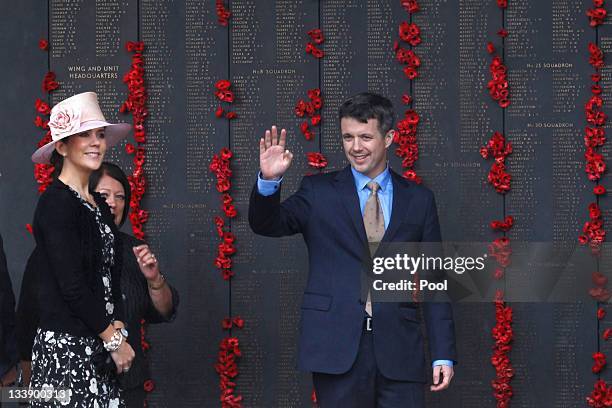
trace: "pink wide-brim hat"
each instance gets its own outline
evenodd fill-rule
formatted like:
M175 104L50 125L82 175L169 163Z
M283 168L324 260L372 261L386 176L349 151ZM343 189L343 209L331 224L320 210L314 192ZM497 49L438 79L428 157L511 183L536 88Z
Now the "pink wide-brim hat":
M55 148L55 143L67 137L93 129L100 128L105 128L105 138L107 147L113 146L129 134L132 126L126 123L112 124L107 122L99 106L97 94L93 92L85 92L68 98L58 103L52 108L50 116L49 125L51 133L52 141L37 149L31 157L33 162L37 163L46 164L50 163L50 159Z

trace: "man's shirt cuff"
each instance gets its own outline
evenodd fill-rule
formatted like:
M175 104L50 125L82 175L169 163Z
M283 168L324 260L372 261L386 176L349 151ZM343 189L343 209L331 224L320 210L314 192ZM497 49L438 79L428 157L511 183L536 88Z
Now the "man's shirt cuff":
M432 367L443 365L446 365L452 367L454 364L452 360L436 360L432 362Z
M258 174L257 186L259 194L263 196L269 196L277 192L279 188L282 181L282 177L278 180L264 180L261 176L261 171Z

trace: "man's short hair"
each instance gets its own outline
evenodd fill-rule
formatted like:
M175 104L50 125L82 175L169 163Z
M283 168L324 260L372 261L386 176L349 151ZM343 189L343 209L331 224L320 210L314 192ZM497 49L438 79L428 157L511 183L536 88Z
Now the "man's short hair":
M351 97L342 104L339 109L339 121L343 118L351 118L363 123L367 123L368 119L378 119L380 133L384 136L393 127L395 120L395 115L392 103L389 99L380 95L368 92L362 92Z

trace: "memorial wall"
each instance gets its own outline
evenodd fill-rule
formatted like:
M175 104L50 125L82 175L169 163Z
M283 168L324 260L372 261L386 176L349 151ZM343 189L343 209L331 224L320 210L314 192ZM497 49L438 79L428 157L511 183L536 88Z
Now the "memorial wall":
M253 235L247 221L248 199L258 173L258 140L272 123L288 129L288 146L295 157L283 181L283 197L295 191L304 175L346 167L336 110L349 95L368 90L391 98L400 121L408 108L420 114L417 135L419 155L414 168L424 184L435 192L443 238L449 241L491 241L500 236L489 227L490 221L512 214L515 225L506 235L515 242L550 242L568 254L575 249L594 196L584 168L584 106L591 92L588 42L596 42L605 54L612 50L612 32L607 21L593 30L585 13L592 1L546 0L510 0L504 10L493 0L419 0L420 12L409 14L398 0L237 0L221 2L231 13L227 27L219 24L215 2L190 0L62 0L9 2L1 2L0 48L3 55L3 93L0 100L2 127L0 158L0 227L16 294L33 241L25 226L31 222L38 194L30 157L42 135L34 124L36 98L45 98L52 104L79 92L96 91L108 121L131 121L131 116L118 111L129 93L123 78L130 68L132 54L125 49L127 41L142 41L147 97L145 159L146 191L140 206L148 212L144 234L161 263L161 269L181 295L176 322L146 328L155 389L146 396L150 407L219 407L219 376L215 369L221 340L231 333L221 327L224 318L241 317L245 326L231 331L241 345L234 395L241 395L243 407L312 407L311 376L295 370L302 293L307 279L307 252L301 236L272 239ZM595 314L607 305L593 301L560 303L512 302L512 407L582 407L597 378L609 380L610 370L592 374L592 352L611 350L601 334L612 322ZM532 269L506 270L506 279L490 285L491 302L459 303L454 306L459 361L450 389L440 393L427 393L428 407L495 407L491 382L497 374L491 363L494 342L491 332L496 323L494 287L520 291L530 275L539 273L536 253ZM231 280L224 280L214 264L219 242L214 217L223 215L210 160L225 146L232 151L232 195L238 216L225 221L236 238ZM497 130L514 146L505 163L512 176L512 189L500 195L486 182L491 165L479 152ZM396 60L394 46L402 20L418 24L423 42L413 48L421 59L417 78L409 80ZM487 43L492 41L507 68L511 104L503 110L489 95L487 84L490 79ZM312 140L305 139L294 107L314 87L322 90L321 124L311 127ZM305 52L310 30L319 27L324 35L322 59ZM608 250L587 271L564 282L565 286L591 280L591 271L610 268ZM133 160L124 143L109 152L108 158L132 173ZM223 79L229 80L235 97L231 104L217 100L214 84ZM60 87L49 94L41 91L42 77L52 70ZM600 69L605 112L612 78L609 67ZM323 171L308 165L308 152L320 152L329 162ZM599 199L604 225L612 212L605 194ZM231 120L214 115L219 106L237 115ZM391 154L391 167L402 173L402 159ZM49 40L48 52L38 49L39 38ZM503 38L496 33L503 27L509 35ZM404 93L413 99L407 106L402 99ZM609 186L606 175L598 184Z

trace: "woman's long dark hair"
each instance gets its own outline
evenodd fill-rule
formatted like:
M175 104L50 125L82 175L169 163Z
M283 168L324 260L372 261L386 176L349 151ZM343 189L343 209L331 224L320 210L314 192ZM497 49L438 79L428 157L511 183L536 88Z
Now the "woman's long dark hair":
M93 193L96 189L102 176L106 175L118 181L123 186L125 194L125 204L121 220L118 227L120 228L124 223L128 217L129 209L130 209L131 191L130 185L126 175L119 166L109 162L103 162L99 169L95 171L90 175L89 182L89 190Z

